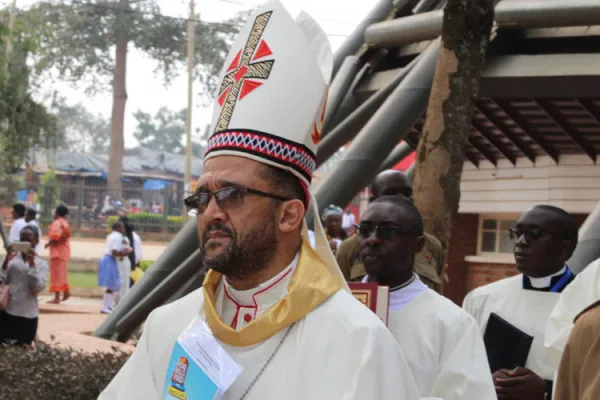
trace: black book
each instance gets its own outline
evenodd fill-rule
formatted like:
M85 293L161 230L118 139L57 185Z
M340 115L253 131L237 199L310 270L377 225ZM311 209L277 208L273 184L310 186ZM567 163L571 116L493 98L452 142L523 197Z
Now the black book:
M533 339L533 337L529 335L494 313L491 312L484 335L484 341L489 362L492 373L502 369L513 369L517 367L524 367L527 360Z

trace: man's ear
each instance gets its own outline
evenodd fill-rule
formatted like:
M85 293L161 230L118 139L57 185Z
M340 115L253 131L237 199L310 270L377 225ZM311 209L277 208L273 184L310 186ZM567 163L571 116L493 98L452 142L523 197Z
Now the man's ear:
M288 233L296 231L300 228L303 222L305 214L305 209L304 205L302 201L297 199L293 199L282 203L280 209L278 221L278 226L280 231L284 233Z
M425 236L418 236L416 240L415 247L415 254L420 252L423 250L425 243Z

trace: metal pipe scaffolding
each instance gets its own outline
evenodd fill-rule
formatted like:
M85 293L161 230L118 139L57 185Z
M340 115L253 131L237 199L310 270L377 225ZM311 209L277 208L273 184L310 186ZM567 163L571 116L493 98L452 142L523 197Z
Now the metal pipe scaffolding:
M415 150L407 143L408 142L403 141L392 150L392 151L379 167L377 173L391 168L403 160Z
M321 165L326 161L341 147L352 140L359 133L361 129L369 120L394 90L410 72L418 62L423 53L422 53L407 65L394 79L363 103L343 121L330 131L320 144L317 156L317 166Z
M365 41L364 38L365 30L372 24L381 21L388 16L392 9L392 0L381 0L371 11L359 25L357 25L348 38L336 52L334 56L333 69L332 76L335 77L343 62L347 56L356 54Z
M338 110L344 98L348 92L357 74L363 66L363 64L357 56L348 56L343 62L334 79L330 86L322 132L325 137L332 124L334 117Z
M597 25L600 18L600 2L596 0L572 0L561 2L549 2L545 0L503 0L495 6L495 21L498 27L515 28L536 28ZM413 43L436 39L441 33L443 18L443 9L425 13L373 24L365 32L365 40L368 45L376 47L394 48Z
M200 271L202 265L200 252L198 249L180 265L167 277L149 293L145 301L138 303L127 312L117 323L117 327L118 334L116 339L120 341L126 341L129 337L145 320L151 311L167 302L172 295L188 281L190 276Z
M381 159L387 156L398 143L406 132L414 125L424 112L427 104L434 74L440 41L436 40L424 52L422 57L401 83L394 90L364 127L352 143L345 156L336 167L319 186L315 194L320 210L330 204L347 204L361 188L367 186L371 179L379 168Z

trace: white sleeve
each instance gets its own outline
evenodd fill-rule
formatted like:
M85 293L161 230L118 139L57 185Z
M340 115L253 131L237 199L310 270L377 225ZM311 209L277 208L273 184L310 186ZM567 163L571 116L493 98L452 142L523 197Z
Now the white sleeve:
M449 339L444 342L440 360L439 371L431 389L431 395L440 397L446 400L496 400L497 397L482 336L475 320L469 315L464 315L464 318L458 318L453 326L449 326L445 336Z
M100 395L97 400L125 400L134 399L159 400L162 395L157 387L149 354L149 335L150 335L154 312L152 312L147 320L145 328L140 340L137 345L136 349L132 355L113 379Z
M136 233L134 231L133 235L134 243L134 249L135 253L136 263L137 264L141 261L143 257L142 246L142 242L140 236Z
M123 247L123 237L120 235L112 235L112 233L109 237L108 242L108 253L111 254L113 250L114 251L121 251Z
M553 367L558 368L565 347L574 324L574 320L577 315L587 307L600 299L600 259L590 264L579 274L575 278L562 292L547 322L544 343L547 349L547 352Z
M10 243L20 241L20 231L23 227L20 220L15 220L17 221L14 221L11 227L10 234Z

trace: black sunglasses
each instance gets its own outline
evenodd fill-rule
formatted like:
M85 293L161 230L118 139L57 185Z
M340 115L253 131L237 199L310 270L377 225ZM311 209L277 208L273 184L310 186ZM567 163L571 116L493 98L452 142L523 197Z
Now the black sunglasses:
M370 237L375 231L377 235L381 240L390 239L396 237L404 235L413 235L418 236L422 235L411 230L395 226L382 226L371 224L356 224L355 228L359 236L365 239Z
M513 240L517 240L524 235L527 240L536 240L540 238L544 233L563 238L566 238L566 235L552 232L536 227L525 228L519 227L514 228L510 228L509 231L510 238Z
M219 207L223 209L232 209L241 207L244 202L244 198L248 195L255 195L281 201L288 201L292 199L272 194L253 189L241 187L226 187L214 192L206 191L200 191L184 199L184 203L188 210L188 215L193 216L200 215L204 213L208 206L213 195Z

